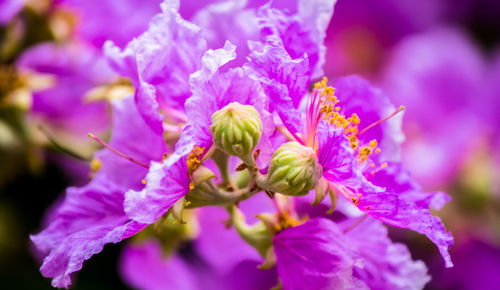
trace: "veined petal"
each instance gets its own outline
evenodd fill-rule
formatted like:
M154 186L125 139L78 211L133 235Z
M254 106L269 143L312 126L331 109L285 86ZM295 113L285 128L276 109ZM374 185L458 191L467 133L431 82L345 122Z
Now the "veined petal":
M190 188L190 182L188 174L187 161L187 155L179 158L172 156L168 158L162 163L152 162L149 172L145 179L146 183L145 188L140 191L130 190L125 194L125 198L124 207L128 217L139 222L151 224L166 213L171 206L179 199L189 192Z
M347 231L345 235L351 245L356 248L362 260L363 267L358 267L354 268L354 276L365 282L370 289L423 289L426 283L430 281L430 277L427 273L427 268L422 261L413 261L410 253L405 245L397 243L393 243L389 238L387 228L380 222L372 218L368 218ZM339 225L343 228L349 228L352 224L356 222L356 219L348 219Z
M301 131L301 125L302 115L297 109L302 98L306 93L310 78L310 72L307 58L292 59L282 46L265 45L254 51L250 56L250 60L244 67L253 70L255 77L260 81L265 93L271 101L271 109L279 114L283 122L290 132L297 133Z
M291 14L282 10L273 9L269 3L260 8L258 13L261 35L265 42L283 46L289 55L294 59L301 58L305 55L308 59L312 78L320 78L323 74L322 68L325 58L326 49L323 43L326 35L326 29L333 14L333 8L336 0L322 1L312 1L302 0L298 1L297 14Z
M354 255L348 247L348 243L339 227L333 222L327 219L321 218L316 218L308 221L302 225L286 229L276 235L273 240L274 248L277 260L277 266L278 274L283 284L284 289L342 289L353 288L355 285L352 275L355 262Z
M151 19L148 30L128 44L126 48L122 51L109 42L105 44L105 49L112 66L120 73L132 79L136 88L136 99L141 115L156 132L161 132L163 116L158 110L172 108L182 111L185 100L191 95L189 84L189 75L201 68L201 58L206 50L206 43L203 38L199 27L183 19L178 12L178 1L166 1L162 6L162 13L158 14Z
M441 208L447 199L444 193L424 193L410 178L408 173L402 170L400 164L392 164L372 175L369 180L376 185L385 187L386 191L382 193L375 193L363 190L357 206L360 210L390 225L398 227L410 229L427 236L432 242L436 244L445 261L447 267L453 266L448 250L453 245L453 237L446 229L439 218L431 215L429 208L431 206Z

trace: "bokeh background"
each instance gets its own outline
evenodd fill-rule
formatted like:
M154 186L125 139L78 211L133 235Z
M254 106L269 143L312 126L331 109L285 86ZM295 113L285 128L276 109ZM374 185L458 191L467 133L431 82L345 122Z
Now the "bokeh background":
M438 214L456 238L451 253L456 267L446 270L435 247L425 237L391 228L391 237L408 245L414 258L425 261L433 278L426 289L498 289L500 282L500 126L500 1L494 0L338 0L326 39L327 50L326 75L332 80L342 75L358 74L369 79L384 91L396 105L405 105L403 160L426 191L447 191L454 199ZM5 289L51 289L49 280L42 277L38 270L40 262L29 240L29 234L38 232L44 222L45 214L61 196L67 186L84 185L91 173L90 157L97 147L87 136L88 131L107 136L109 117L103 89L108 94L120 89L120 80L113 79L101 65L102 45L107 38L122 46L146 28L148 19L158 11L160 0L137 1L137 10L127 11L119 8L118 1L70 0L36 0L14 1L0 0L0 288ZM86 263L74 285L73 289L126 289L118 274L120 245L108 245L104 251ZM181 1L183 16L189 19L189 1ZM103 25L102 19L112 17L116 26Z

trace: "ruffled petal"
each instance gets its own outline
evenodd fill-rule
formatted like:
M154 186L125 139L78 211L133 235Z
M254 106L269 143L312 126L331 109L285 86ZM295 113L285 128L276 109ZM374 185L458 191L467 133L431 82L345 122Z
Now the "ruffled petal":
M221 1L208 5L198 12L191 20L195 24L202 28L204 37L207 42L209 48L213 49L223 46L226 41L229 41L237 46L237 59L229 64L233 68L241 65L246 61L246 57L250 54L250 50L247 44L248 41L254 41L259 40L258 20L255 9L246 9L247 0L237 0L235 1Z
M122 51L109 42L105 44L105 49L112 66L120 73L132 79L136 88L136 101L142 116L156 132L161 132L163 115L159 112L159 108L167 111L169 107L182 111L185 100L191 95L189 84L189 75L201 68L201 59L206 49L206 43L202 36L201 28L183 19L178 12L178 1L166 1L162 6L162 12L153 17L149 24L149 29L137 38L130 42L126 48Z
M301 125L302 115L297 109L302 97L306 94L310 78L310 72L307 58L292 59L283 47L267 45L258 47L250 56L249 62L244 66L252 70L255 76L260 82L265 93L271 101L271 110L276 111L279 115L284 125L294 134L301 131Z
M389 238L387 228L380 222L375 219L367 218L351 229L352 224L356 223L356 219L349 219L341 223L340 227L348 229L345 235L351 245L356 248L362 260L363 266L354 268L354 276L366 283L370 289L423 289L426 283L430 281L430 277L427 273L427 269L425 265L422 261L413 261L410 253L405 245L397 243L393 243Z
M124 195L125 191L131 188L139 189L143 186L140 181L146 173L147 169L129 161L106 149L102 149L96 156L102 166L88 185L80 188L69 188L61 205L51 214L48 227L40 233L30 237L38 249L47 255L41 268L43 276L53 278L53 287L68 287L71 283L70 277L71 273L80 270L84 261L102 250L103 246L108 243L116 243L140 231L146 225L132 221L126 216L123 209ZM146 163L156 158L161 158L165 149L161 135L155 135L139 116L131 98L113 101L114 117L113 137L110 143L120 151ZM138 150L142 146L149 147L149 151ZM141 145L130 141L135 139Z
M353 266L355 262L352 251L348 248L348 243L339 227L330 220L322 218L316 218L308 221L302 225L286 229L276 235L273 240L274 248L277 260L277 266L278 274L285 289L346 289L354 287L353 274Z
M425 193L411 180L408 173L402 170L400 164L392 164L384 169L379 171L371 176L368 180L376 185L385 187L387 191L380 193L366 192L362 191L357 206L360 210L390 225L398 227L410 229L427 236L432 242L436 244L445 261L446 267L452 267L453 265L448 251L453 243L453 237L446 229L439 218L431 215L429 207L442 207L445 201L449 200L444 193Z
M312 78L318 78L323 76L323 72L322 67L325 61L326 48L323 43L326 35L326 30L333 14L333 9L335 0L323 1L312 1L303 0L298 1L297 14L292 14L276 9L272 9L270 4L262 6L258 12L260 28L262 37L265 42L283 46L292 59L302 58L305 54L308 59Z
M190 189L190 182L188 174L187 161L187 155L177 159L176 156L171 156L162 163L153 162L145 179L147 184L144 189L140 191L130 190L125 194L125 198L124 207L128 217L139 222L151 224L166 213L171 206L179 199L185 195Z
M232 69L226 72L219 71L220 67L235 57L235 48L231 43L227 42L223 49L208 50L202 59L203 67L191 76L190 82L193 94L186 102L186 113L188 117L188 125L184 128L174 153L162 163L153 163L146 179L146 187L141 191L130 190L126 195L125 210L130 218L145 223L152 223L163 215L175 202L189 191L189 180L187 164L187 156L195 146L208 150L212 143L212 139L210 131L211 117L214 112L233 102L238 102L242 104L251 104L260 112L262 117L268 116L264 109L266 104L264 96L260 93L258 83L248 77L243 69Z

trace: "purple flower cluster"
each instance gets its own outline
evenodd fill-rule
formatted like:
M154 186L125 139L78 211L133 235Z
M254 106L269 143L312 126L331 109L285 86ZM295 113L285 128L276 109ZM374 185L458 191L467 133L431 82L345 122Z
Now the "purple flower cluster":
M430 208L439 209L450 199L445 193L424 193L400 164L402 108L394 107L383 92L358 76L340 78L331 86L322 78L325 59L324 37L335 5L334 0L260 1L223 1L202 4L195 1L166 0L145 31L126 44L128 36L109 37L105 29L92 35L92 25L114 29L103 24L108 15L99 15L80 33L91 43L103 46L107 67L90 75L98 79L109 68L110 74L128 78L135 90L133 94L112 100L112 130L109 144L91 135L107 147L93 155L93 179L83 187L67 189L63 203L51 213L45 229L30 238L45 256L40 272L56 287L70 287L72 273L81 269L84 261L103 250L104 245L131 238L123 256L121 269L125 280L135 287L149 289L200 289L205 288L232 289L236 287L267 288L280 284L284 289L421 289L430 279L423 261L413 261L406 246L392 242L383 223L424 234L437 246L448 268L453 266L448 251L454 240L438 217L431 215ZM51 109L63 104L43 103L43 95L36 106ZM77 82L84 90L96 83L90 78L87 83ZM190 255L183 255L182 246L191 244ZM128 1L132 11L137 1ZM62 73L71 79L72 71ZM133 16L129 24L137 23Z

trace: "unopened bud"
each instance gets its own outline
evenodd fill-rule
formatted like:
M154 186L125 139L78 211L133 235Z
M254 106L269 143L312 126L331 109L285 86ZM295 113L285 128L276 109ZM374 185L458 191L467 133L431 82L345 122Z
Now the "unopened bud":
M214 142L217 146L232 155L240 157L243 161L247 162L249 158L253 159L252 154L260 139L262 131L262 122L259 114L253 106L249 105L242 105L236 102L233 102L213 114L211 118L212 124L210 127Z
M316 186L317 182L321 175L321 167L318 162L316 157L316 153L312 148L303 146L297 142L289 142L280 146L277 151L273 154L265 183L265 189L270 191L277 192L287 195L302 195L307 194L310 190Z

